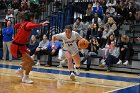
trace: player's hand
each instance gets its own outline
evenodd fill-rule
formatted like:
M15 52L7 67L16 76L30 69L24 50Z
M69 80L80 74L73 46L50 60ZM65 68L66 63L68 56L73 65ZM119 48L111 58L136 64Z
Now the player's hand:
M49 21L46 21L40 24L44 25L42 26L45 26L49 24Z

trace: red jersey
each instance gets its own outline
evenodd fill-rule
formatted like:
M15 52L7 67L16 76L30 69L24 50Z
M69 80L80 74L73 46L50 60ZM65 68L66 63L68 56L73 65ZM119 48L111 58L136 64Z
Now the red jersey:
M28 41L28 39L31 33L33 28L37 28L43 25L41 24L34 24L30 22L23 22L15 24L14 28L15 27L17 29L18 29L17 33L13 41L13 42L17 42L16 43L25 45Z

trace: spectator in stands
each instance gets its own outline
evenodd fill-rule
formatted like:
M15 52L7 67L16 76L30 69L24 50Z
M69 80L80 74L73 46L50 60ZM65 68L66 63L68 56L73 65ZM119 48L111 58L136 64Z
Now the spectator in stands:
M87 22L91 22L92 16L92 5L90 4L89 3L86 11L85 20L85 22L89 21Z
M46 34L43 35L43 39L44 40L40 41L39 45L36 49L35 55L37 55L37 64L35 65L40 65L40 56L43 55L47 55L47 50L46 52L47 48L47 47L49 43L49 42L48 38Z
M109 17L111 17L110 13L108 13L106 12L103 17L102 23L105 24L107 23Z
M118 5L116 7L116 11L118 16L119 14L122 18L122 21L121 19L122 23L126 18L126 14L127 16L125 9L126 6L125 6L123 1L120 1Z
M99 43L101 42L101 38L103 33L103 28L104 27L100 26L99 25L97 35L96 36Z
M106 12L110 14L111 16L115 17L116 16L116 12L115 7L114 9L112 5L108 5L107 10L106 8Z
M89 3L86 11L86 16L92 16L92 5L90 4Z
M26 1L24 0L22 0L21 4L18 10L17 16L17 20L20 21L21 21L22 17L22 14L25 12L29 11L29 7Z
M96 13L95 12L93 19L92 18L92 23L97 24L99 25L97 26L101 26L102 24L101 18L97 16L99 15Z
M96 55L97 57L97 52L99 48L99 44L96 37L93 36L90 41L88 48L88 52L87 53L85 52L84 56L85 54L85 56L81 62L82 63L84 63L87 59L87 68L86 69L87 71L90 70L91 60L92 56L94 58Z
M48 56L48 62L45 66L47 67L52 65L52 56L57 56L60 48L61 48L61 44L60 41L56 40L54 43L55 47L55 49L52 49L52 41L50 41L47 47L47 51L46 49Z
M111 48L111 42L115 42L116 43L115 35L113 34L109 35L109 37L107 39L107 41L105 47L106 48L99 49L98 53L99 52L98 56L99 55L102 59L101 62L100 60L101 64L105 64L105 60L107 57L109 53L109 49ZM105 43L104 42L104 44L105 44Z
M89 40L91 40L89 39L93 36L97 36L98 29L98 25L94 23L93 22L90 26L89 24L89 27L87 31L86 39Z
M38 48L39 43L38 43L35 35L32 35L30 40L28 44L27 42L27 50L28 50L30 55L33 59L34 60L35 53L37 46Z
M99 4L101 3L97 3L95 8L94 6L92 9L92 12L93 16L96 12L98 15L98 16L102 18L103 16L103 9L101 5Z
M12 3L12 8L14 11L14 16L15 18L18 12L18 10L20 6L19 2L17 0L13 0Z
M2 29L3 41L3 59L6 60L7 49L8 47L9 55L9 61L12 61L12 56L9 50L10 50L10 47L12 43L12 39L14 31L14 30L11 26L11 21L8 21L7 23L7 27Z
M11 20L9 21L13 22L13 19L14 17L11 10L8 10L5 18L6 21Z
M109 32L108 27L104 25L104 28L101 39L100 40L100 48L105 48L105 46L107 41L108 35L109 37Z
M110 71L110 68L112 64L116 64L119 60L119 57L120 51L119 47L116 46L116 42L112 41L111 43L111 47L109 49L109 54L106 59L105 62L107 66L107 71Z
M122 35L121 38L121 40L119 44L120 50L120 58L119 56L120 59L117 64L122 64L123 63L124 65L128 65L128 64L130 61L134 53L133 47L130 41L129 42L129 37L126 35ZM124 63L122 62L124 61Z
M116 0L107 0L106 7L107 5L107 7L111 5L111 6L115 7L117 3L116 4Z
M115 30L117 30L117 26L115 21L114 21L113 17L109 17L108 20L109 21L105 24L108 28L108 32L109 30L108 35L108 36L113 33L115 33Z
M80 17L78 17L77 16L76 21L73 26L73 30L77 32L83 37L84 35L84 25Z
M126 17L129 23L134 23L136 13L136 9L133 4L132 2L129 2L128 6L126 7L125 11L127 14L127 16Z
M92 4L93 9L95 7L97 7L97 3L99 3L99 0L93 0L93 6Z

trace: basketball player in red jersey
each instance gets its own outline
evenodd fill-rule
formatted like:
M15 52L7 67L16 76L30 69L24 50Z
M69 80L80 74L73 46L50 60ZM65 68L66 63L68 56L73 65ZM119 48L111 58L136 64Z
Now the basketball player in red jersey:
M15 24L14 28L15 27L17 29L18 29L17 33L15 37L12 42L11 49L10 49L13 56L13 57L17 58L21 58L21 59L23 63L21 64L21 68L16 71L16 73L22 75L22 82L24 83L28 83L30 84L34 82L31 79L30 81L29 74L32 69L32 66L34 62L28 53L27 49L26 48L26 44L28 41L28 39L31 33L33 28L36 28L47 25L50 22L46 21L45 22L38 24L34 24L34 14L32 13L27 12L25 13L24 13L22 17L23 21L23 22ZM24 72L25 69L25 74Z

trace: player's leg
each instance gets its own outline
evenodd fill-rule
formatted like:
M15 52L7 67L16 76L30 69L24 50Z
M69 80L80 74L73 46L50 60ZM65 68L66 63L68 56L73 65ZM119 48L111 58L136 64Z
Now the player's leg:
M33 81L29 79L29 74L32 69L33 64L34 62L30 56L30 55L26 53L27 54L22 54L22 55L21 59L23 63L20 65L22 65L21 68L24 69L25 69L25 73L22 79L22 82L27 83L33 83Z
M80 73L80 56L78 52L77 54L76 54L73 56L72 56L75 63L74 67L75 69L76 74L79 75Z
M70 79L75 80L75 76L73 66L71 53L67 51L66 50L64 54L66 59L67 59L68 63L68 68L70 72Z

